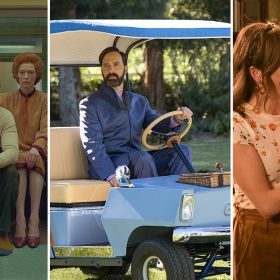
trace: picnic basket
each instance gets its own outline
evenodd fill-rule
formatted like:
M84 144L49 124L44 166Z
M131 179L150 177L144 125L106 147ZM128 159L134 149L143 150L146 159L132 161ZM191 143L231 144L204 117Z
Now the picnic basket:
M222 172L214 172L200 173L180 174L179 177L179 182L184 183L208 187L219 187L223 186L230 185L230 172L224 171L226 172L220 173Z

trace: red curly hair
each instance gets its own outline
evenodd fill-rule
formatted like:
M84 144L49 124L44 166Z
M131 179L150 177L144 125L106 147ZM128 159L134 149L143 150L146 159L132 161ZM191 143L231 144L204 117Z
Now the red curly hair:
M21 64L26 63L31 63L34 65L36 73L36 76L35 85L40 81L43 75L44 71L44 63L42 59L37 55L33 53L27 52L17 55L15 58L14 57L12 69L13 77L19 84L18 75L18 71Z

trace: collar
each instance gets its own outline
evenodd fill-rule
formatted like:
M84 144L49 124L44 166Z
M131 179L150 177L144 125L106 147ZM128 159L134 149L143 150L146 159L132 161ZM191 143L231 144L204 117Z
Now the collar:
M19 89L19 93L25 98L29 98L30 97L36 92L36 88L34 88L30 93L26 94L23 93L21 89Z
M122 98L123 92L124 91L118 91L114 90L118 97L121 98Z

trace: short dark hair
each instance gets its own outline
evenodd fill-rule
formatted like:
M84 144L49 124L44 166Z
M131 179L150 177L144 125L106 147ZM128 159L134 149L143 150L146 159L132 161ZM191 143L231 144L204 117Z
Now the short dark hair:
M99 56L99 61L101 66L102 64L102 63L104 56L108 53L113 52L117 52L121 55L123 63L125 66L127 63L127 58L125 54L116 47L112 46L113 47L108 47L103 50Z

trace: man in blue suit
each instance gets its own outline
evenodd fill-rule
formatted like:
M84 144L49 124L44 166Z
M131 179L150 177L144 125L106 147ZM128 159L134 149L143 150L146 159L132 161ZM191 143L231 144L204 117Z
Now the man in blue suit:
M161 175L187 173L189 172L173 148L166 148L158 151L148 152L141 150L141 138L142 130L158 117L157 113L151 109L147 99L143 96L125 90L123 81L127 71L126 56L115 47L108 47L100 54L99 59L104 82L98 92L91 95L80 102L80 130L82 143L89 162L89 172L91 179L108 180L113 187L117 187L118 183L114 176L116 167L120 165L128 165L132 174L132 178L136 178L151 177ZM180 107L184 114L166 120L157 125L157 131L163 132L167 132L188 117L193 114L187 107ZM191 149L184 145L180 145L189 159L191 162Z

